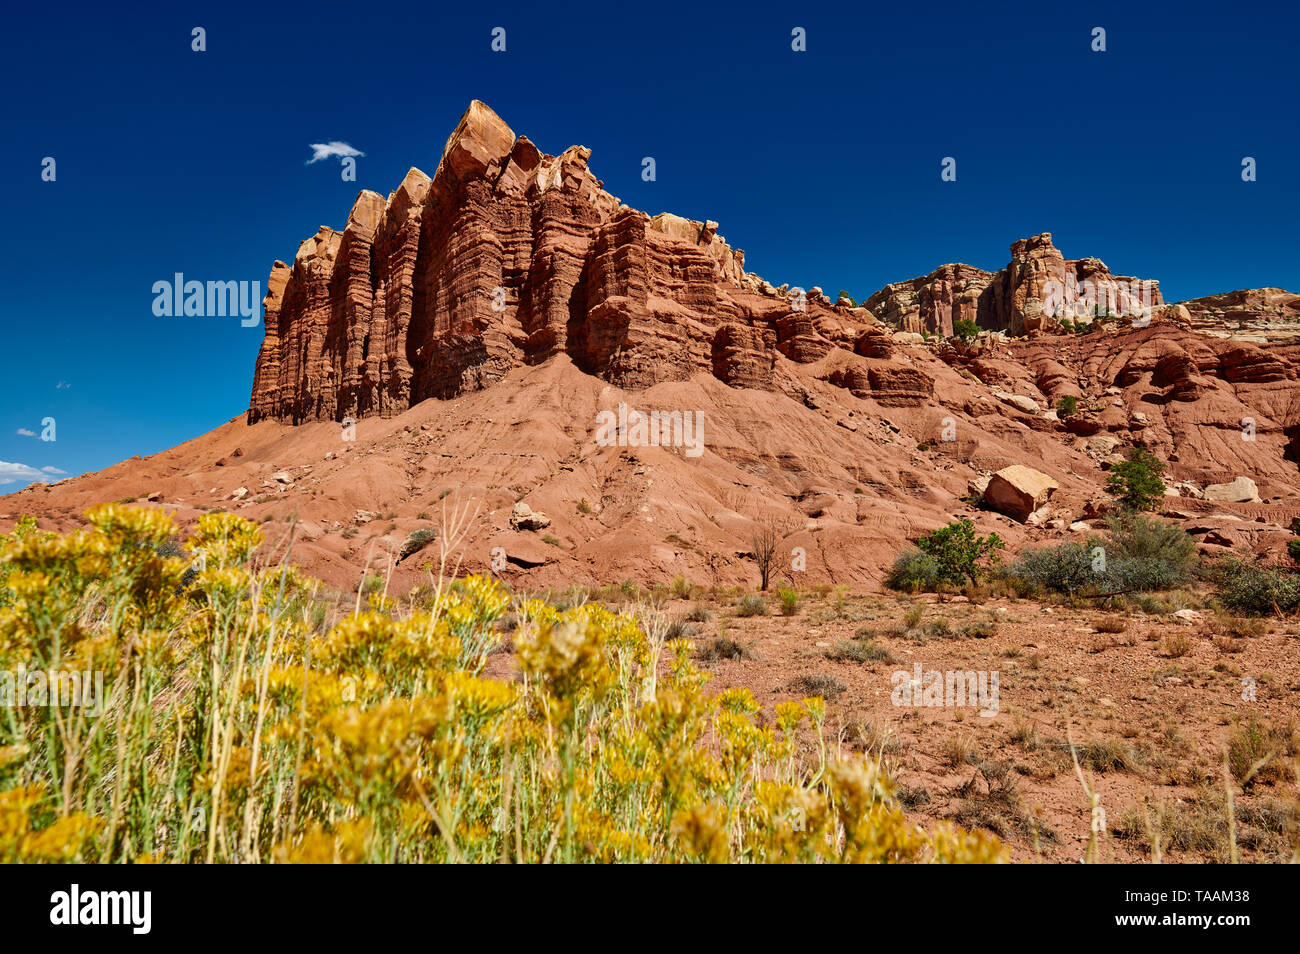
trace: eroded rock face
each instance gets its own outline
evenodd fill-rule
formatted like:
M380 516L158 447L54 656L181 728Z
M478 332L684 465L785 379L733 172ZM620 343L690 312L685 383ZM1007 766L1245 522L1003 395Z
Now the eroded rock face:
M1051 233L1043 233L1012 243L1010 263L995 274L962 264L945 265L924 277L886 286L863 303L875 316L904 330L951 335L954 322L963 319L975 321L981 328L1018 335L1030 335L1059 328L1062 318L1087 320L1098 315L1140 315L1164 305L1157 281L1112 275L1100 258L1069 260L1053 245ZM1155 320L1190 320L1185 309L1165 315L1157 311Z
M267 285L265 336L255 371L248 421L275 419L292 423L396 414L427 398L448 398L488 386L513 369L566 352L578 367L621 387L640 388L705 372L734 386L770 389L777 354L799 363L817 361L837 346L851 351L855 339L874 318L837 313L817 290L802 297L744 271L744 254L717 235L717 222L699 222L666 213L652 217L622 205L588 169L589 149L574 145L557 156L544 154L482 103L473 102L449 138L433 178L414 168L387 198L369 191L359 194L342 232L326 227L302 244L291 266L277 261Z
M864 306L881 320L906 331L935 333L947 336L952 334L955 322L964 319L978 322L982 294L994 278L994 274L965 264L948 264L940 267L926 276L886 286L865 301Z

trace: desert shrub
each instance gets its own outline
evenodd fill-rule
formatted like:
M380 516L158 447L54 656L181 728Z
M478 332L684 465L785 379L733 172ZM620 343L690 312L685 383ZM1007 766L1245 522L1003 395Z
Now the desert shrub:
M1266 725L1252 713L1245 723L1238 726L1229 743L1227 751L1228 764L1232 775L1244 788L1258 782L1275 782L1287 777L1287 761L1297 754L1297 733L1294 724L1282 726Z
M1143 561L1153 561L1164 565L1184 583L1197 560L1197 549L1195 540L1181 528L1170 522L1134 513L1107 518L1107 551L1109 557Z
M949 621L946 617L940 616L930 621L930 622L925 628L925 632L929 635L939 637L947 636L951 634L952 628Z
M430 528L421 528L410 533L403 543L399 551L399 562L416 553L437 538L437 530Z
M862 639L840 640L832 647L825 651L825 656L833 661L865 663L872 662L879 662L890 663L895 661L889 650Z
M814 696L832 700L845 691L846 687L844 683L835 677L827 674L799 675L787 685L787 691L807 696Z
M694 587L684 576L678 575L671 582L669 586L669 594L674 599L689 599L694 591Z
M1076 396L1072 395L1063 395L1057 400L1056 409L1059 417L1064 418L1070 417L1077 412L1078 400Z
M958 586L969 583L977 583L998 560L997 551L1005 546L997 533L979 537L971 520L964 517L921 536L915 549L904 550L896 559L887 581L892 588L912 591L933 590L943 583Z
M931 556L916 549L908 549L897 555L886 581L887 585L893 589L910 592L934 591L941 582L941 573L939 565Z
M701 660L709 662L720 660L737 660L750 658L749 648L727 635L720 635L707 642L698 649L697 654Z
M708 607L702 604L697 604L686 614L686 619L693 622L702 623L707 622L712 618L712 614Z
M1075 748L1075 754L1081 767L1101 773L1124 770L1134 770L1137 766L1137 759L1131 748L1121 741L1112 739L1094 739Z
M973 739L967 735L959 733L946 739L940 746L940 755L943 762L951 769L959 769L968 764L975 764L981 759L976 745Z
M826 703L816 698L781 703L760 727L758 700L745 688L710 694L686 642L652 639L639 619L591 602L563 610L540 599L514 599L497 581L477 575L438 589L421 610L375 594L358 613L353 599L337 599L338 623L319 635L305 625L330 592L290 565L262 559L260 528L232 514L204 514L184 547L205 566L184 594L177 585L190 562L154 551L177 530L167 513L108 505L91 509L86 528L65 535L0 542L0 672L92 668L101 673L110 711L101 719L61 704L9 706L0 722L0 862L186 863L497 862L972 862L1006 861L1008 853L990 834L905 819L887 770L872 756L840 754L824 733ZM512 610L521 622L511 638L515 680L485 677L487 659L504 645L500 623ZM799 687L826 694L841 688L836 680L811 680ZM795 759L796 739L811 754Z
M739 599L736 604L736 615L742 617L750 617L767 615L768 609L766 601L760 596L756 594L746 594Z
M1138 446L1131 449L1126 460L1114 466L1108 474L1106 485L1108 491L1116 496L1126 510L1135 512L1152 511L1164 498L1165 484L1161 478L1165 465L1146 448Z
M780 600L782 615L788 616L792 616L797 613L799 605L799 598L797 590L792 587L787 587L783 586L778 588L778 595Z
M1023 551L1005 571L1008 577L1051 592L1101 597L1127 593L1138 593L1170 589L1184 583L1188 574L1159 558L1145 557L1132 558L1108 553L1105 547L1094 541L1086 544L1073 542Z
M700 630L699 626L686 620L675 620L668 626L667 635L668 640L683 639L692 640L699 634Z
M1100 595L1131 593L1140 593L1169 590L1179 586L1186 581L1186 575L1162 560L1147 558L1131 559L1118 558L1108 560Z
M1253 617L1237 617L1227 613L1217 613L1210 623L1210 629L1214 634L1228 638L1239 639L1264 635L1267 629L1267 625L1262 619Z
M1095 625L1095 627L1099 633L1112 634L1118 634L1127 631L1128 623L1127 617L1112 615L1099 620Z
M1099 582L1098 572L1094 567L1094 556L1090 554L1090 548L1081 543L1070 542L1063 544L1022 551L1006 570L1006 574L1013 579L1019 579L1046 590L1055 592L1072 593L1097 586Z
M970 319L957 319L953 324L953 336L966 341L974 339L979 335L980 329L977 323Z
M998 632L998 620L993 616L988 616L964 623L960 631L963 636L980 639L993 637Z
M1243 615L1268 615L1277 612L1285 614L1293 613L1300 605L1300 576L1247 562L1235 557L1228 557L1217 565L1211 575L1214 582L1218 599L1227 609Z

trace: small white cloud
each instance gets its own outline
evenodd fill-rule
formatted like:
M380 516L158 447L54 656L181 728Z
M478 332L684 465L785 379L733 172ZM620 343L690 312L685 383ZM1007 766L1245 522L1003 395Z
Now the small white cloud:
M46 466L41 468L41 471L48 474L57 475L66 475L68 472L52 466Z
M24 428L19 428L16 432L17 436L32 437L36 436L34 432L28 429Z
M356 149L346 142L336 141L321 144L312 144L308 147L314 151L311 159L307 161L306 165L310 165L322 160L336 157L340 158L347 157L365 157L364 153Z
M56 385L56 389L67 389L71 387L71 384L68 382L60 380Z
M42 471L24 464L0 461L0 484L12 483L20 480L29 481L40 479L43 475Z

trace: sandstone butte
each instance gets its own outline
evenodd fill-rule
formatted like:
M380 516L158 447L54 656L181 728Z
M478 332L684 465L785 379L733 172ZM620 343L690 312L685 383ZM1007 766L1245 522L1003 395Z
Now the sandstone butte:
M31 512L48 528L68 529L91 503L139 496L173 512L183 527L215 507L267 522L274 544L294 519L293 558L338 586L354 586L362 570L391 572L396 593L420 581L438 546L411 544L412 531L434 527L449 504L478 508L460 554L462 571L483 571L504 554L503 577L530 586L670 579L679 573L699 583L756 583L749 538L757 519L776 516L794 529L785 546L806 553L801 581L876 586L901 545L963 514L1017 546L1066 539L1105 510L1104 473L1127 447L1141 442L1166 461L1179 489L1163 511L1195 534L1203 549L1278 552L1300 507L1299 297L1279 289L1249 289L1166 306L1152 281L1145 301L1097 258L1065 259L1047 232L1013 243L1009 265L995 273L957 263L882 289L858 305L762 280L718 232L718 224L628 209L592 174L584 146L548 155L476 100L456 125L432 177L414 168L388 197L362 191L341 230L323 227L271 271L248 413L172 450L7 496L0 528ZM622 403L636 410L700 413L705 453L693 458L678 448L597 444L597 415ZM1043 304L1052 284L1103 288L1112 312L1124 315L1150 304L1143 321L1096 321L1085 334L1065 334ZM975 507L967 498L998 472L1008 514ZM969 342L946 336L965 318L988 332ZM1254 482L1252 495L1202 490L1241 478ZM1053 409L1063 395L1078 398L1078 411L1062 420Z

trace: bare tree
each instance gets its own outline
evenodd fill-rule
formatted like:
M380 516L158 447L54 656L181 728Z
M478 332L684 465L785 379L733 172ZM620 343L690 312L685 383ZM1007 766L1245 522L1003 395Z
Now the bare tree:
M773 568L782 542L798 529L798 524L793 520L768 515L758 519L751 534L751 553L759 568L761 584L760 589L764 591L768 588Z

